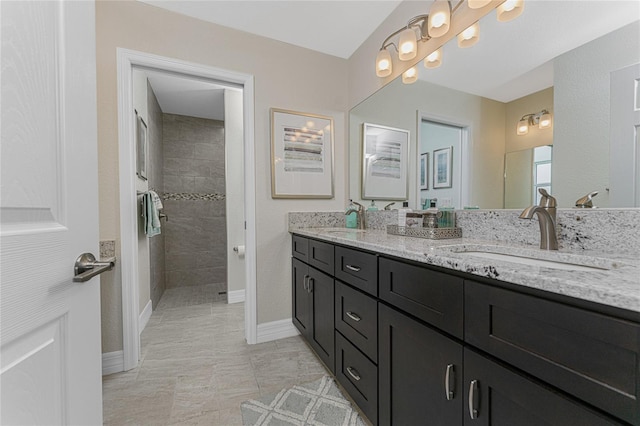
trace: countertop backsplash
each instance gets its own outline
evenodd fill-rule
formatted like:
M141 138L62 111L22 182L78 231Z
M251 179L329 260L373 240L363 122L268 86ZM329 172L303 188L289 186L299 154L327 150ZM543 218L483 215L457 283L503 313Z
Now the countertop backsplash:
M569 209L557 209L557 224L558 240L561 248L576 250L600 250L607 253L640 253L640 209ZM540 233L537 218L530 220L519 219L520 210L456 210L457 227L462 228L463 237L484 240L506 241L513 244L538 245L540 241ZM345 227L345 212L290 212L288 216L289 229L328 227ZM385 230L387 224L397 224L397 210L367 212L367 229Z

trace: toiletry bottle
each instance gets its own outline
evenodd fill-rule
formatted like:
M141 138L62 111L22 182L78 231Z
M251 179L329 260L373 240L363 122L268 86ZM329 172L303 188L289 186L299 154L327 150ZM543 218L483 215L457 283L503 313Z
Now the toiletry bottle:
M354 210L352 213L346 215L346 227L354 229L357 228L357 214ZM350 210L351 209L356 210L357 208L358 207L354 204L352 199L350 199L350 203L347 207L346 211Z
M367 209L369 211L378 211L378 208L375 203L375 199L374 201L373 199L370 205Z
M408 202L404 201L406 202L403 202L403 207L400 209L398 209L398 226L401 227L405 227L406 225L406 214L407 212L411 212L412 210L408 208Z

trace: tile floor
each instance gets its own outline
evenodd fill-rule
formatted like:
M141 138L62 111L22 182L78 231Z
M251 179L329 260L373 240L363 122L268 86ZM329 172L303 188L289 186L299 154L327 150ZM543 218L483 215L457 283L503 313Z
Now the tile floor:
M299 336L255 345L247 345L244 340L244 305L214 302L206 290L199 294L192 286L186 290L175 288L166 291L141 336L142 347L141 360L137 368L127 372L110 375L103 378L104 425L241 425L240 403L248 399L274 393L286 387L315 380L328 373Z

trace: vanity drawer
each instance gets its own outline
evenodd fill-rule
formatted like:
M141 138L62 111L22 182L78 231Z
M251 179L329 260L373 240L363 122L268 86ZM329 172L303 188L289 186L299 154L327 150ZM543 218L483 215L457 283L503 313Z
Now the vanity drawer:
M296 235L292 235L292 256L304 262L308 262L309 243L309 239Z
M463 335L463 279L442 273L423 267L409 264L381 257L379 261L379 298L412 315L461 339Z
M372 360L377 363L377 300L336 280L335 289L335 327L357 347Z
M336 377L341 384L362 411L374 425L377 424L378 376L377 366L373 363L345 338L338 332L336 332Z
M335 277L361 290L374 296L377 296L378 289L377 276L377 257L376 255L342 247L335 247L335 262L336 266Z
M640 424L640 325L628 321L532 296L471 281L465 281L465 341L556 387L561 389L617 417L633 424Z
M332 244L310 239L309 238L308 261L309 264L330 275L334 275L334 247Z

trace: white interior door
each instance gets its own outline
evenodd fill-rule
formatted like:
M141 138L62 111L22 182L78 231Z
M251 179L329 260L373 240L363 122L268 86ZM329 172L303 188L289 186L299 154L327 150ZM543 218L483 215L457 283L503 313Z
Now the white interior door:
M1 424L79 424L102 424L99 277L83 283L72 282L75 259L84 252L98 253L97 143L95 49L95 15L93 2L50 1L4 1L0 3L1 27L1 173L0 234L2 239L0 297L0 348Z
M610 118L611 133L610 146L610 206L619 207L640 207L640 64L635 64L611 73Z

